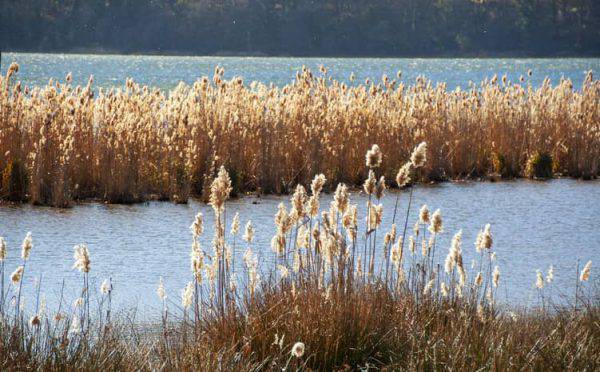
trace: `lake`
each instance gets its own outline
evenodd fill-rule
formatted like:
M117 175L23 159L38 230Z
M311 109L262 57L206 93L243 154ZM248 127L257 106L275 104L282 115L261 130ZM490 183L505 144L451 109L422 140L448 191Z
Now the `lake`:
M24 281L27 291L25 295L28 306L33 306L35 297L33 290L35 283L41 275L42 290L51 308L55 303L65 278L65 296L70 302L77 297L81 282L81 274L72 268L73 245L85 242L89 247L92 261L91 280L96 294L103 278L112 277L114 284L114 303L121 309L137 308L142 316L158 316L159 302L155 294L159 276L163 276L170 300L179 304L179 291L191 278L189 260L191 237L189 227L198 211L206 217L206 230L202 240L203 247L209 251L212 237L212 208L192 199L188 205L178 205L166 202L151 202L133 205L108 205L96 203L79 204L69 209L58 209L28 205L0 207L0 234L7 239L9 250L6 270L11 272L17 266L21 242L27 231L32 231L34 245ZM487 223L491 223L498 264L501 270L500 301L521 306L534 305L538 299L533 287L537 268L545 271L554 264L555 282L545 290L559 301L561 293L572 296L576 280L576 265L592 260L600 263L600 181L561 180L544 182L516 181L494 183L484 182L465 182L418 186L414 191L414 202L408 226L414 224L420 205L428 204L431 211L441 208L445 228L439 239L436 257L442 261L448 250L452 235L463 228L463 256L471 277L470 263L475 254L474 243L477 231ZM256 229L255 241L252 246L259 259L261 269L266 276L274 267L274 257L270 247L270 240L275 231L273 219L278 203L289 200L288 196L247 197L230 200L227 206L227 217L230 222L235 212L240 212L242 227L250 218ZM384 226L389 226L395 199L394 191L384 197ZM351 200L359 205L359 220L364 221L365 196L353 190ZM406 212L408 192L403 192L400 199L401 216ZM238 241L236 257L239 264L244 250ZM329 205L332 195L323 195L321 207Z
M226 79L241 75L246 82L257 81L282 86L291 82L303 64L317 74L320 65L327 67L329 76L348 83L352 72L356 77L355 84L362 83L368 78L378 82L383 74L395 79L397 71L402 71L402 81L411 85L420 74L435 82L446 82L449 90L459 86L468 87L469 81L479 84L483 79L506 74L511 81L516 82L522 74L532 86L539 86L546 76L555 84L562 77L571 79L576 87L580 86L587 71L592 70L596 72L600 71L600 58L517 59L436 59L402 58L296 58L270 57L201 57L153 56L89 55L2 53L2 64L0 69L4 75L11 62L18 62L21 68L17 78L28 86L46 84L50 78L64 80L66 75L71 71L74 84L85 85L90 75L94 75L95 87L110 87L123 85L126 78L130 77L140 84L167 89L173 88L180 82L191 84L201 76L212 77L215 66L224 66ZM531 77L526 76L529 69L534 73Z

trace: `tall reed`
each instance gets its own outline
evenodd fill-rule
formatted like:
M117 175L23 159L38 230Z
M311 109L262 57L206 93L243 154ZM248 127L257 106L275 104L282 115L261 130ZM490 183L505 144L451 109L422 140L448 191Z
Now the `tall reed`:
M491 175L506 177L546 177L554 175L589 178L597 177L600 172L600 84L589 72L579 90L566 78L552 85L547 78L537 89L525 82L494 78L449 91L444 83L435 84L421 76L412 85L385 78L351 86L330 78L325 69L315 75L305 68L298 72L294 81L281 88L254 82L246 85L239 76L226 81L223 68L217 67L212 78L202 77L191 86L181 84L168 92L137 84L130 79L121 87L108 90L94 88L92 76L86 86L72 86L70 77L63 82L51 80L46 86L24 87L17 79L18 66L14 63L0 80L0 168L3 172L1 194L4 199L65 207L74 200L93 198L119 203L132 202L152 198L186 202L190 195L208 198L211 181L222 165L228 170L234 191L293 192L296 184L308 185L313 174L324 174L332 186L340 182L357 187L369 172L363 166L363 153L375 142L386 157L377 174L393 180L399 164L410 155L413 144L425 141L435 150L430 152L427 164L413 177L413 181L484 177Z

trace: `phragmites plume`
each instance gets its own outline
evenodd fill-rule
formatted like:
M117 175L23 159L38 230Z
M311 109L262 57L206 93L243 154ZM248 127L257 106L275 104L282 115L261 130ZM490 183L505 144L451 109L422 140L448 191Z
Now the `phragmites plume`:
M306 213L305 205L307 198L306 189L301 185L297 185L294 194L292 195L291 202L292 208L290 214L293 220L297 221L305 217Z
M443 232L443 229L441 212L438 208L433 214L431 217L431 222L429 228L428 228L431 233L436 234Z
M112 284L110 280L109 279L105 279L102 283L100 287L100 291L102 295L108 295L111 291L112 293Z
M551 265L548 270L546 278L547 283L552 283L552 282L554 278L553 270L553 266Z
M368 218L368 219L369 227L368 225L369 230L373 230L377 229L380 225L382 221L383 215L383 207L382 203L377 205L371 205L370 208L370 212Z
M376 191L375 195L378 200L382 198L386 189L385 178L384 176L381 176L378 182L376 187Z
M82 330L80 318L76 316L74 316L71 323L69 330L69 333L74 334L80 334Z
M338 212L342 214L346 212L349 202L349 196L347 187L345 184L339 183L334 194L335 207Z
M420 144L416 146L412 153L410 158L411 162L415 168L419 168L423 166L425 164L426 160L427 146L426 142L421 142Z
M382 153L378 145L374 144L371 149L367 151L366 156L366 165L371 169L376 168L380 166L382 161Z
M33 246L32 237L32 236L31 232L28 232L22 243L22 247L21 256L23 260L28 260L30 255L30 252Z
M235 236L236 235L238 234L240 226L240 219L239 214L237 211L233 219L231 229L231 235Z
M254 235L254 229L250 220L249 220L246 225L245 228L245 232L243 236L243 238L246 242L250 243L253 241Z
M277 265L277 268L279 272L281 279L283 280L289 277L289 269L285 266L281 265Z
M423 205L420 210L419 215L419 222L423 224L429 224L430 222L430 213L427 205Z
M478 273L475 279L474 284L478 287L482 285L483 281L483 276L481 272L478 272Z
M396 176L396 182L399 188L401 188L407 185L411 181L410 174L412 166L412 162L406 162L399 170Z
M166 293L162 276L159 279L159 284L158 284L156 292L160 300L164 301L166 298Z
M590 276L592 261L588 261L582 270L580 277L580 281L588 281Z
M435 279L430 279L432 280L428 281L424 288L423 293L425 295L426 295L430 292L433 287L435 283Z
M325 176L322 174L320 174L315 176L311 184L311 188L312 194L309 199L307 203L307 212L310 217L316 217L318 214L320 205L319 201L319 197L326 180Z
M10 78L13 74L18 72L19 70L19 66L16 62L12 62L9 67L7 71L7 78Z
M184 309L188 309L191 305L193 300L194 292L194 286L192 282L188 282L186 286L181 292L181 297L182 305Z
M325 176L323 174L319 174L314 177L314 178L311 183L311 189L312 195L317 195L321 192L326 180Z
M7 253L7 247L6 240L3 238L5 237L0 237L0 262L4 261L6 259Z
M292 227L292 222L290 216L285 208L285 204L280 203L277 207L277 213L275 213L275 226L277 226L277 232L283 235L287 233Z
M300 358L304 355L305 351L305 344L301 342L296 342L292 347L291 351L291 355L297 358Z
M478 236L478 240L477 251L479 252L483 249L491 249L491 248L493 244L493 240L491 230L491 226L490 224L486 224L484 228L483 232L481 232L481 236Z
M440 291L443 297L447 297L448 295L448 287L445 282L442 282L440 285Z
M274 219L276 227L277 227L278 233L282 234L286 234L291 229L292 225L292 220L289 215L287 211L284 203L280 203L278 206L278 210L276 214Z
M225 201L227 200L232 190L231 180L224 166L221 166L218 173L217 177L213 181L211 185L211 192L209 202L215 211L215 212L220 213L223 209Z
M88 248L85 244L81 244L74 247L74 256L75 262L73 268L85 273L88 273L90 269L90 265L91 261L90 261Z
M19 283L21 279L23 274L24 268L23 266L19 266L11 275L11 280L13 284L15 284Z
M536 272L536 282L535 284L537 289L543 289L544 285L544 279L541 270L538 269Z
M365 181L363 187L364 190L367 195L371 195L376 191L377 185L377 181L375 175L375 173L371 170L369 170L368 178Z
M451 274L455 267L456 267L459 277L459 283L458 283L461 287L465 285L466 281L466 274L463 263L461 246L462 244L462 230L459 230L453 237L450 249L445 261L445 272Z
M494 287L498 287L499 283L500 273L499 267L497 266L495 266L495 268L493 272L493 283Z
M203 214L199 212L196 216L194 221L190 227L190 229L192 232L194 238L196 238L203 234L204 229L203 224Z

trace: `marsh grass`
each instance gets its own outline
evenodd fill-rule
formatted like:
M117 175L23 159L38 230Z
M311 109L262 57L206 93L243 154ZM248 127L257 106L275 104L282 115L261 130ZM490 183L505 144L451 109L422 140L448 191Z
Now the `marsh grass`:
M486 225L479 234L474 248L479 256L470 271L463 262L462 232L455 232L451 247L439 247L435 237L445 232L442 214L423 206L412 230L405 220L384 230L382 214L404 215L396 203L394 211L383 211L380 202L385 196L386 180L380 177L383 154L378 146L372 146L365 159L369 172L363 188L368 195L366 229L359 229L357 210L346 185L338 184L331 204L321 209L318 198L327 180L322 174L315 177L308 192L302 185L295 188L288 209L282 202L275 217L275 231L271 247L277 255L277 271L260 272L255 251L266 247L255 247L252 222L242 225L239 216L227 217L227 201L233 186L225 167L219 169L217 177L211 182L209 199L216 216L212 247L202 247L199 242L204 232L204 215L198 214L190 227L192 237L189 282L181 292L181 304L168 298L161 278L156 292L162 303L161 322L143 325L134 319L111 314L112 286L110 280L103 282L97 312L90 312L89 270L93 270L92 255L84 244L75 247L75 268L82 272L82 296L70 307L63 307L62 295L58 311L53 314L37 306L29 321L18 305L25 272L4 291L0 335L0 367L4 369L75 370L348 370L375 368L422 370L596 370L600 365L600 301L590 287L591 260L577 274L578 286L570 305L553 306L545 291L552 283L554 272L532 274L532 285L542 300L540 306L519 311L497 305L496 297L503 277L496 263L491 225ZM431 148L421 142L396 176L400 188L426 166ZM29 234L23 244L23 266L34 248ZM242 267L233 265L236 245L245 250ZM401 201L411 209L412 191ZM443 265L437 263L436 253L445 259Z
M108 90L94 89L92 77L86 86L72 86L70 76L64 82L50 81L46 86L24 87L18 80L18 66L14 63L0 80L0 167L3 175L1 195L3 199L66 207L71 201L93 198L115 203L129 203L151 198L185 203L190 195L208 199L210 183L221 165L227 168L235 192L292 193L296 184L307 185L314 174L324 174L332 187L340 182L357 187L367 175L363 162L363 153L375 142L386 156L380 174L391 180L396 174L394 167L409 156L414 143L425 141L432 147L427 164L412 181L486 177L493 173L505 177L537 176L538 167L527 168L535 154L545 154L552 164L543 166L543 176L556 175L587 178L597 177L600 171L600 84L589 72L580 88L564 79L552 85L548 79L535 89L526 80L513 82L496 77L449 92L443 83L435 84L421 77L410 85L386 77L350 86L332 79L325 68L314 74L306 68L298 72L293 82L283 87L274 87L255 82L246 85L239 76L226 81L223 68L216 67L213 78L202 77L191 86L181 85L168 92L140 85L128 79L124 86Z

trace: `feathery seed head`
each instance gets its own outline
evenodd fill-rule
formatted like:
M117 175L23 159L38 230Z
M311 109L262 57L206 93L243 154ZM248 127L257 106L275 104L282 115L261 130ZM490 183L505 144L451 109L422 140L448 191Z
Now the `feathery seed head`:
M401 188L405 186L411 181L410 174L412 168L412 164L411 162L407 162L400 168L396 176L396 182L399 188Z
M253 241L254 235L254 229L250 220L249 220L246 225L245 230L245 234L244 232L243 238L246 242L250 243Z
M100 291L102 295L108 295L111 291L112 293L112 284L110 280L109 279L105 279L102 283L100 289Z
M433 214L431 217L431 222L429 228L428 228L431 233L436 234L443 232L443 229L441 212L438 208Z
M21 256L23 260L28 260L30 255L30 252L33 246L32 239L32 235L29 231L23 241L22 246Z
M6 240L3 238L5 237L0 237L0 262L4 261L6 259L7 253L7 247Z
M375 173L371 170L369 170L368 177L365 181L363 188L366 194L368 195L372 195L376 190L377 185L377 181L375 177Z
M378 145L374 144L371 149L367 151L366 156L366 166L370 168L371 169L376 168L380 166L382 161L382 153Z
M420 210L419 215L419 222L423 224L429 224L430 222L430 213L427 205L423 205Z
M19 266L11 275L11 280L13 284L15 284L19 283L21 279L23 274L24 268L23 266Z
M588 281L589 279L591 270L592 262L590 259L586 264L582 270L580 277L580 281Z
M90 269L90 263L91 263L87 246L85 244L81 244L74 247L74 258L75 262L73 268L85 273L88 273Z
M411 162L415 168L419 168L423 166L425 164L426 160L427 146L426 142L421 142L413 151L410 158Z
M232 190L231 181L229 175L224 166L221 166L218 173L217 177L213 181L211 185L211 192L209 202L215 211L216 213L220 213L223 209L225 201L227 200Z

